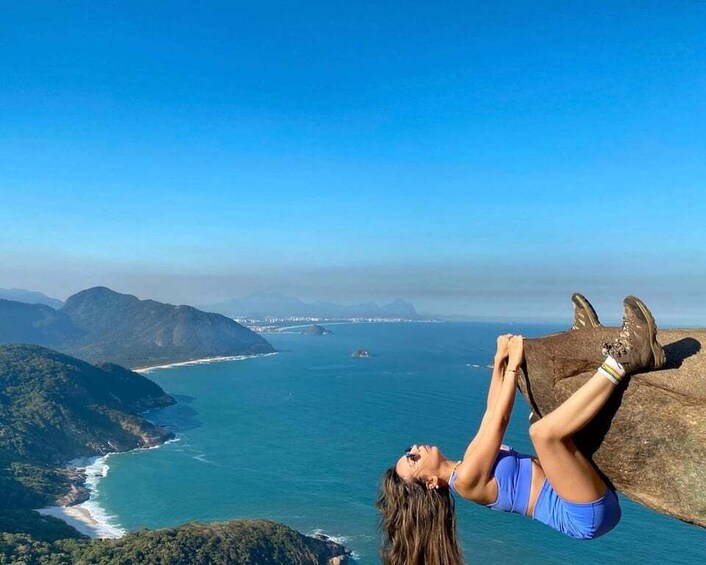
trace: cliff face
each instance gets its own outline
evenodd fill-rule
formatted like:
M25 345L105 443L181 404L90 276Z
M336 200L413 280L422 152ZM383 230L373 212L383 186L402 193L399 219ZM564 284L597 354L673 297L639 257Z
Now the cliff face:
M574 438L580 450L590 456L616 488L627 496L657 511L706 528L706 384L706 329L693 330L660 330L657 336L666 353L666 366L661 370L633 375L622 384L596 419ZM589 363L582 367L569 357L572 353L566 349L554 358L540 347L527 347L525 375L520 379L520 389L525 399L539 415L545 415L564 401L594 373L597 365ZM594 340L611 341L617 328L598 328L592 331ZM573 375L566 376L559 366L562 362L578 367Z
M140 367L186 361L202 358L274 352L274 348L262 337L225 316L201 311L189 306L176 306L149 300L143 300L102 287L96 287L78 293L69 298L59 311L47 306L0 300L0 343L34 343L50 347L91 362L107 361L129 367Z

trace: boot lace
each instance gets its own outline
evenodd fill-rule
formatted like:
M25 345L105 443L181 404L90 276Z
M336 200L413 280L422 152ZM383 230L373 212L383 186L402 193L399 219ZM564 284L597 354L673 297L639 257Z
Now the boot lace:
M610 343L607 342L603 344L603 349L605 353L615 358L621 357L627 354L630 350L630 338L633 334L633 325L631 317L627 317L623 322L623 324L616 338Z

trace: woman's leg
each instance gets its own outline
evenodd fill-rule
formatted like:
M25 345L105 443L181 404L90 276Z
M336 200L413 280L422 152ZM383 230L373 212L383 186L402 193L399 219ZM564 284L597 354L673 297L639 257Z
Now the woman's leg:
M538 338L524 339L525 363L519 381L519 388L535 413L539 416L547 414L563 400L558 392L563 388L560 381L573 378L588 379L604 359L601 351L603 343L613 340L619 328L598 327L564 332Z
M558 408L530 426L530 436L547 479L559 496L571 502L591 502L601 497L605 493L607 486L588 458L581 453L574 443L571 436L593 419L614 391L615 385L603 374L598 372Z
M633 372L648 368L660 367L664 362L664 355L661 347L656 340L656 323L643 301L631 296L624 301L624 316L623 325L617 337L607 348L612 355L590 379L558 407L530 427L530 435L547 479L559 496L571 502L581 503L594 501L605 493L606 485L587 457L579 451L573 441L572 436L590 422L607 402L619 381L615 377L621 378L626 372Z

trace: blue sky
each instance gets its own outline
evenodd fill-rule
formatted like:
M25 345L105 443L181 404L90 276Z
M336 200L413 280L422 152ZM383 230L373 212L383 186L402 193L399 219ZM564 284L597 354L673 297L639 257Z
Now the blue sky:
M699 2L511 2L498 5L470 2L287 2L4 2L0 8L0 227L0 286L35 289L60 298L96 284L166 301L199 304L264 290L343 302L406 298L425 312L544 319L570 316L569 294L580 289L617 317L624 294L640 294L662 319L706 324L705 185L706 173L706 4Z

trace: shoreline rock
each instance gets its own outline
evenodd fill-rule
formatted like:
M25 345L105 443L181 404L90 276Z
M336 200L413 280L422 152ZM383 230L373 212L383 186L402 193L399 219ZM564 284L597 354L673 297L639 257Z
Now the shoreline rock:
M315 324L313 324L300 331L300 334L305 335L329 335L333 333L332 331L322 326Z

